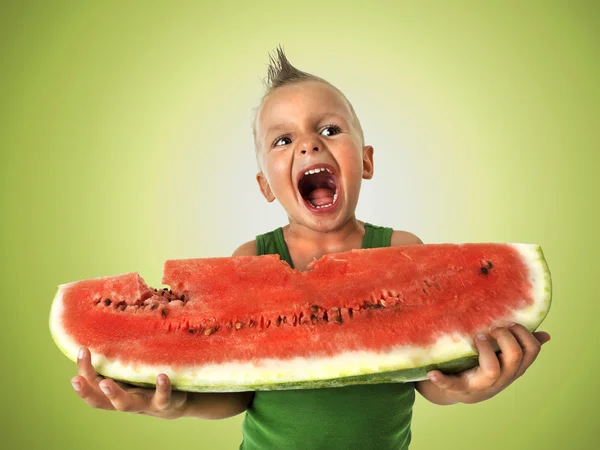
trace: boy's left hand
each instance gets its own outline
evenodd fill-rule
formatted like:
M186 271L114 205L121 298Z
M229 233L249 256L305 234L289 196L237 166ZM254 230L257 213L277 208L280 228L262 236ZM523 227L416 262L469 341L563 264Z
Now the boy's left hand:
M479 366L453 375L447 375L437 370L428 373L430 381L444 392L448 399L456 402L467 403L476 403L491 398L509 385L524 373L534 361L538 355L542 345L550 340L550 335L545 332L530 332L520 324L507 325L506 327L492 327L489 332L489 336L479 335L475 340L475 345L479 352ZM497 356L490 341L490 337L496 341L500 349L500 353Z

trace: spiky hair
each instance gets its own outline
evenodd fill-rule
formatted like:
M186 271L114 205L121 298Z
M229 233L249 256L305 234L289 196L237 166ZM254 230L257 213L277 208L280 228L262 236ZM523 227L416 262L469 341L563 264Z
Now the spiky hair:
M258 112L264 101L273 91L284 86L304 81L317 81L325 83L333 88L341 94L348 104L352 113L356 119L361 137L363 147L364 145L364 137L362 128L352 105L341 91L326 80L315 75L300 70L295 67L289 62L281 45L275 49L275 56L269 55L270 62L267 71L267 76L263 81L265 88L265 92L258 106L254 109L253 114L252 126L255 145L256 147L256 123Z
M312 80L319 81L327 83L327 81L312 74L299 70L290 63L286 56L282 47L278 46L276 49L276 56L269 55L270 63L267 70L266 87L267 91L265 95L266 96L275 89L296 82Z

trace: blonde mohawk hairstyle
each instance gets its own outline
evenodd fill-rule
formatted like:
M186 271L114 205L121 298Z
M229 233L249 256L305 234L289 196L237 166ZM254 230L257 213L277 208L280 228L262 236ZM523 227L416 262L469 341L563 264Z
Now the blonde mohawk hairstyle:
M270 55L269 54L270 63L267 72L267 80L266 84L267 92L265 93L265 97L274 90L280 87L296 82L311 80L324 82L329 84L326 80L298 69L291 64L287 58L282 47L278 46L276 49L276 58Z
M364 147L364 137L362 128L352 105L341 91L326 80L315 75L300 70L295 67L289 62L281 45L278 45L275 51L275 56L269 55L269 64L267 70L267 78L262 80L266 90L258 106L254 108L253 115L252 126L255 145L255 151L258 147L256 140L256 122L260 108L267 97L276 89L288 85L304 81L317 81L325 83L339 92L348 104L352 113L355 118L362 141Z

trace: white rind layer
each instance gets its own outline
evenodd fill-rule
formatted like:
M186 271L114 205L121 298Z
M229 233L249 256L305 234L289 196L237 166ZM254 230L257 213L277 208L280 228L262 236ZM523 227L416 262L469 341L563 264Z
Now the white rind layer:
M430 347L399 346L387 352L352 351L333 356L308 358L302 357L287 359L265 359L255 362L234 362L193 367L175 367L160 365L124 364L117 360L110 360L91 349L92 363L98 373L110 378L125 380L134 383L154 385L158 374L165 373L170 377L174 389L189 391L235 391L290 388L281 385L292 384L294 388L320 386L344 386L344 378L389 372L406 371L398 379L402 381L417 381L427 378L425 369L451 361L472 357L477 354L472 337L459 334L441 335ZM514 310L512 316L498 319L488 326L501 325L507 321L513 321L522 324L531 331L537 328L549 310L551 298L551 281L549 271L540 246L528 244L509 244L519 251L529 269L534 296L534 303L520 310ZM62 327L63 291L67 285L61 285L52 304L50 318L50 329L55 343L70 360L76 361L80 344L72 340ZM487 330L475 330L474 334Z
M533 296L535 300L533 304L522 309L513 311L514 316L512 320L524 326L532 331L536 329L546 316L550 308L552 287L551 282L551 276L546 262L541 249L538 245L524 244L511 244L521 255L529 270L529 281L532 286Z

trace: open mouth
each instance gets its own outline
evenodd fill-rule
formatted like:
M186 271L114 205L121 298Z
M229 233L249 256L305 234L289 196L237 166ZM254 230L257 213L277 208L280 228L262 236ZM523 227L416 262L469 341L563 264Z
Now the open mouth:
M298 187L299 191L307 206L314 211L324 211L332 209L336 203L338 198L338 193L336 176L332 169L326 165L316 165L308 168L299 176Z

